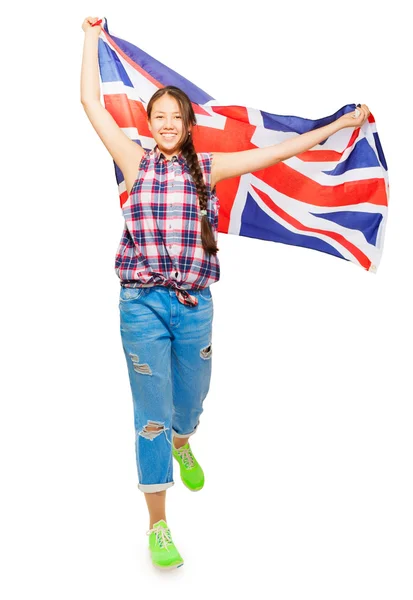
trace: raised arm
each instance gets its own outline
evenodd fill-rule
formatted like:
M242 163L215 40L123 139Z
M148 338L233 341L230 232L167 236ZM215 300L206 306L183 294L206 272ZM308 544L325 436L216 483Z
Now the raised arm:
M143 148L129 138L118 125L110 114L100 102L100 86L98 66L98 40L101 29L100 25L92 26L98 19L94 17L89 17L84 20L82 27L85 33L81 74L81 102L88 118L113 159L124 175L127 192L130 193L132 187L137 175L140 161L144 153Z
M360 127L365 121L370 113L368 107L364 104L357 108L360 113L358 117L353 117L354 112L348 113L340 117L335 121L327 125L305 133L275 145L243 151L234 152L214 153L211 170L211 181L212 189L219 181L229 178L239 176L243 174L256 172L304 152L312 148L338 131L346 127Z

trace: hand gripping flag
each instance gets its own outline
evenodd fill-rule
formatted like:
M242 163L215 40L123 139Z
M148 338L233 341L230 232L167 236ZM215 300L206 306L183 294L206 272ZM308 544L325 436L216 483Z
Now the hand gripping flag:
M380 261L383 245L389 193L387 166L373 117L371 113L362 127L342 129L310 150L260 171L219 182L216 189L220 204L218 232L227 233L309 248L328 253L355 263L370 271L376 271ZM152 149L155 143L147 126L146 105L156 89L169 85L177 86L190 97L198 123L193 129L193 140L197 152L233 152L276 144L297 135L331 123L344 114L355 110L355 104L346 105L331 116L315 120L274 114L242 106L222 105L194 84L129 42L109 34L107 20L103 18L98 54L104 104L106 108L128 137L146 149ZM115 162L115 172L122 207L128 197L123 175Z

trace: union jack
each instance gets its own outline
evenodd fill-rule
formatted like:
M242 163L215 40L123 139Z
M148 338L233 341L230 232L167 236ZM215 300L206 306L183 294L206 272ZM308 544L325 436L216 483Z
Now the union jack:
M377 131L374 117L372 113L361 127L342 129L310 150L260 171L219 182L216 189L220 204L218 232L256 238L318 250L353 262L372 272L376 271L382 254L389 193L387 165ZM347 104L330 116L315 120L293 116L278 115L243 106L222 105L194 84L129 42L109 34L107 20L103 17L98 53L102 93L105 107L128 137L146 149L152 149L155 144L147 125L146 105L156 89L169 85L177 86L189 96L195 112L198 125L193 128L193 140L197 152L233 152L276 144L302 133L329 124L345 113L355 110L355 104ZM121 207L128 197L122 172L114 162Z

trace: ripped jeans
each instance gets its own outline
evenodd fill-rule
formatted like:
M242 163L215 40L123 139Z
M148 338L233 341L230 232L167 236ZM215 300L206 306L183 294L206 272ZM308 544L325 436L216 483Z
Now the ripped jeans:
M138 488L144 492L157 492L173 486L172 436L188 437L196 431L203 408L203 402L209 390L211 374L213 301L209 287L190 293L198 298L198 306L188 306L179 302L174 290L163 286L129 288L121 286L119 300L121 338L127 364L132 394L134 414L136 460L138 475Z

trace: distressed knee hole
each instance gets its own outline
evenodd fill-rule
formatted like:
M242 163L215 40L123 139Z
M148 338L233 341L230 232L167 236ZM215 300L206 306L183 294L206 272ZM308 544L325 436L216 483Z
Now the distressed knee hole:
M200 354L201 358L205 359L209 359L211 357L212 353L212 344L209 344L208 346L202 349L201 348Z
M139 359L138 355L130 353L129 355L131 359L133 365L134 371L135 371L141 374L152 375L152 372L148 364L144 363L139 363Z
M163 432L164 432L169 428L165 428L163 423L155 421L148 420L148 422L138 434L139 435L147 439L152 440L159 436Z

